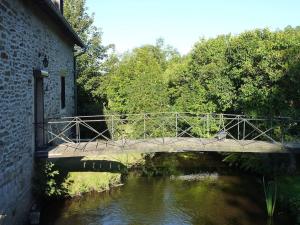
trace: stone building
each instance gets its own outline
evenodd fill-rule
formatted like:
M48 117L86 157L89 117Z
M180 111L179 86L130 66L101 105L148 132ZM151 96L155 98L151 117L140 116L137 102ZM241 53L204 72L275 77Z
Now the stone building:
M50 117L71 116L75 113L74 56L74 46L84 47L83 43L67 22L63 16L63 0L0 0L0 225L7 225L21 224L25 221L32 203L32 197L31 193L34 158L35 152L38 147L42 147L45 141L44 137L43 122Z

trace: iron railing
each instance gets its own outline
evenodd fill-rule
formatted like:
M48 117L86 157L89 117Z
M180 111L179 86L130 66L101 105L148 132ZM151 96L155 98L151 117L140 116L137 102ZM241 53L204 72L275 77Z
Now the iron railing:
M130 140L134 140L144 142L159 141L159 143L165 145L171 142L175 142L181 138L189 138L196 139L203 144L203 139L210 140L208 143L230 139L242 145L249 145L258 141L263 141L283 144L287 142L297 142L300 138L300 121L285 117L269 118L251 118L243 115L203 113L203 114L171 112L165 113L121 114L86 116L66 117L53 119L49 119L45 126L47 143L57 145L62 143L79 144L85 143L81 149L84 150L84 146L95 141L104 141L108 145L123 147L130 145Z

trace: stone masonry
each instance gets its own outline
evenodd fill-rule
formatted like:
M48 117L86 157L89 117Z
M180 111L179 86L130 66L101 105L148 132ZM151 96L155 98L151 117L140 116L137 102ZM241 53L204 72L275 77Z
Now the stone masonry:
M44 113L45 119L50 117L71 116L74 112L74 102L73 49L74 43L64 36L51 20L37 9L30 1L22 0L0 0L0 225L8 225L21 224L26 220L32 201L31 189L34 160L34 137L34 84L33 69L43 69L49 72L49 77L44 79ZM66 77L66 106L62 111L60 96L60 77L63 73ZM48 61L48 67L44 66L43 61L46 57Z

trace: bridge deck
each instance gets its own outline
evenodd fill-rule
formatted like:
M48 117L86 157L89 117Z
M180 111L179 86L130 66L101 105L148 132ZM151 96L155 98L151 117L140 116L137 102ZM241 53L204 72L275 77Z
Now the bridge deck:
M247 152L258 153L286 153L291 152L300 153L300 143L288 144L283 145L280 143L272 143L264 141L237 140L227 139L222 140L214 139L204 139L179 137L181 138L156 138L144 140L108 141L99 140L91 142L71 143L65 143L54 146L48 149L48 158L63 157L80 157L105 154L128 153L145 153L168 152L183 152L187 151L212 152L238 152L243 153Z

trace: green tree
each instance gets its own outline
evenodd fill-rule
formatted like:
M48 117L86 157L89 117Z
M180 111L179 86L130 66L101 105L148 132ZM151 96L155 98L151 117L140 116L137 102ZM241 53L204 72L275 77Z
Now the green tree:
M191 57L187 56L174 60L168 67L164 74L164 77L167 77L168 85L168 92L170 104L172 108L172 111L183 112L192 112L197 113L213 112L217 109L214 104L208 100L207 92L201 84L197 78L193 77L188 69L191 62Z
M131 113L170 111L168 92L168 78L164 78L164 72L168 66L169 62L176 57L179 57L177 52L169 47L165 47L161 40L159 40L157 46L149 45L143 46L123 55L117 67L101 78L97 90L93 92L95 97L107 99L106 109L111 112L116 113L121 113L125 114Z
M188 84L191 88L197 83L199 87L199 94L204 96L204 102L208 102L213 105L212 109L217 112L223 112L238 113L256 116L270 116L289 115L294 116L299 114L299 86L300 82L299 75L300 36L299 28L293 28L289 27L284 30L272 32L267 29L248 31L236 36L220 36L214 39L200 40L195 46L191 53L190 61L187 67L184 80L188 80Z
M94 14L90 15L87 13L86 2L85 0L64 0L64 15L68 21L86 45L86 52L77 58L77 68L78 76L77 80L78 90L78 113L83 114L88 114L99 113L101 109L101 99L94 99L92 93L95 87L95 82L100 76L109 71L113 64L116 63L115 55L109 56L109 51L114 49L113 45L104 46L102 43L102 33L100 29L93 25L94 23Z
M267 116L290 115L294 114L295 109L291 102L297 95L297 91L292 87L299 87L299 82L295 78L295 70L297 66L293 68L290 67L295 65L295 55L299 55L299 50L300 33L294 29L272 32L267 29L246 32L231 39L230 44L225 56L228 63L226 70L232 81L237 94L237 98L235 103L234 110L255 116ZM294 91L292 94L289 88Z
M231 36L219 36L218 38L212 39L205 40L205 39L200 40L195 46L191 53L191 59L188 70L189 70L190 74L195 80L198 83L205 89L207 100L209 102L215 106L215 110L219 112L225 112L232 107L233 102L235 98L235 94L233 85L228 75L224 72L227 65L226 60L224 56L228 45L228 41Z

